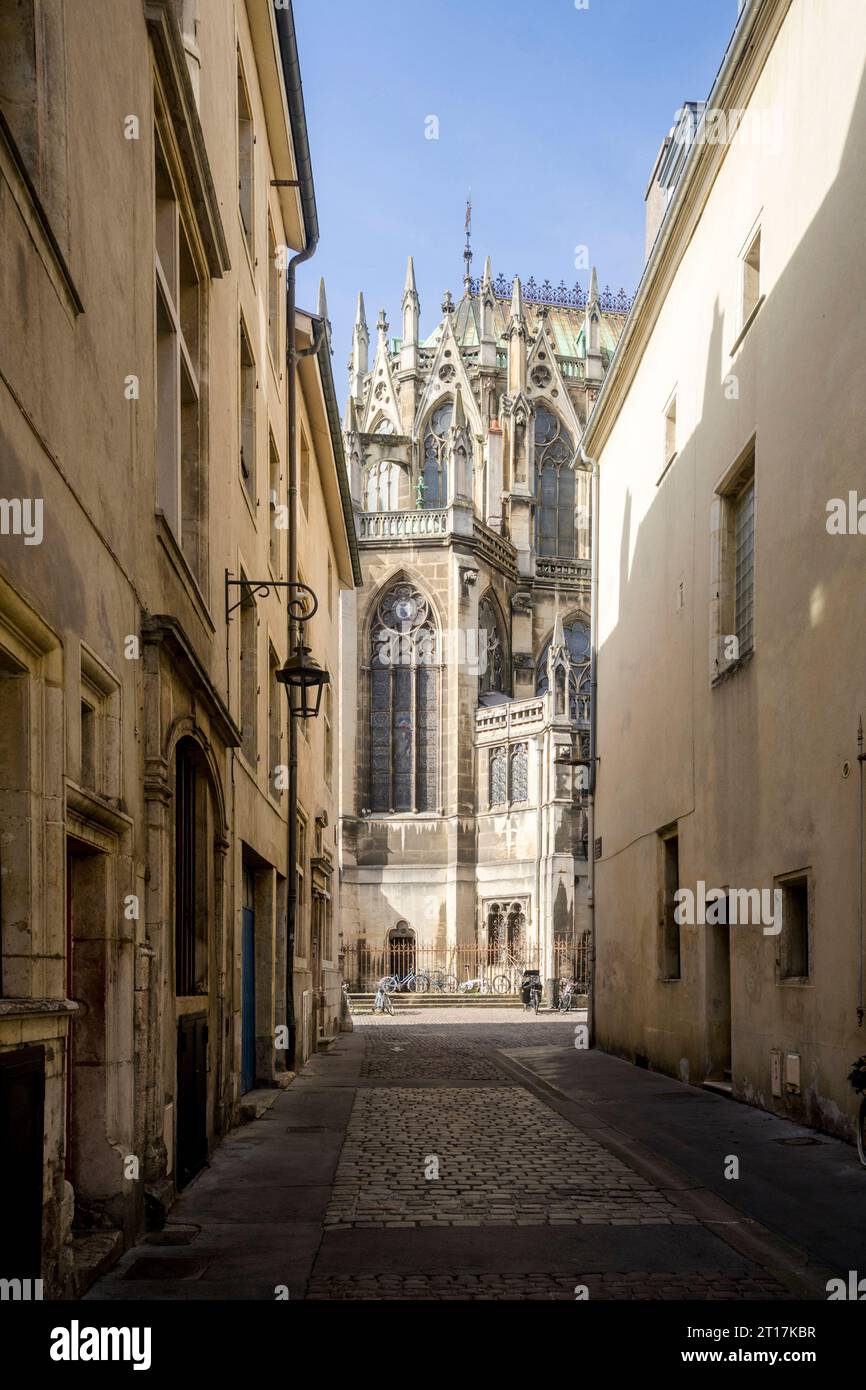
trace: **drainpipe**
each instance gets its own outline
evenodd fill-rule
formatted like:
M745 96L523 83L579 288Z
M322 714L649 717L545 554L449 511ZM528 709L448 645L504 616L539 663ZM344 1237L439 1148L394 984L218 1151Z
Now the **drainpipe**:
M314 255L320 237L293 13L290 5L274 10L291 128L306 239L303 248L288 261L287 272L287 428L289 529L288 542L288 579L293 585L298 581L297 531L298 464L296 444L297 432L297 355L295 343L296 297L296 267ZM298 747L297 718L290 710L289 723L288 855L288 881L286 943L286 1019L289 1035L290 1070L297 1070L297 1028L294 1004L294 960L297 882L295 868L297 852ZM289 622L289 650L293 650L295 634Z
M858 983L858 1005L857 1009L858 1027L862 1027L864 1019L863 978L864 916L864 763L865 760L863 724L861 716L858 726L859 805L859 879L858 890L859 922Z
M588 1045L593 1048L595 1041L596 991L595 987L596 939L595 907L594 810L597 758L597 681L599 536L599 466L596 460L589 457L581 444L579 450L583 464L591 469L591 591L590 602L591 650L590 673L590 738L587 810L588 836L588 888L589 954Z

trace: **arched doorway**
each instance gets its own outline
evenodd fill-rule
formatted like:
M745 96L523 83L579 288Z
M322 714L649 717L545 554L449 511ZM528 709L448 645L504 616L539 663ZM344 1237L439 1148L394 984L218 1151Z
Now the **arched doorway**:
M388 936L388 972L401 980L415 969L415 932L404 920L390 930Z

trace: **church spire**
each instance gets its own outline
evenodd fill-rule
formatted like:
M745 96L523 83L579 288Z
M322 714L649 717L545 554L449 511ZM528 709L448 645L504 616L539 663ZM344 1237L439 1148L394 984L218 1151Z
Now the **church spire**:
M470 293L471 285L471 265L472 261L471 238L471 223L472 211L470 190L467 199L465 221L465 243L463 255L465 265L464 284L466 293Z
M353 329L352 354L350 369L350 394L358 401L362 400L364 383L369 367L369 333L366 321L363 294L359 292L355 322Z
M511 318L506 334L508 341L508 374L507 385L508 393L512 396L526 389L527 339L527 328L524 316L522 289L519 278L515 276L511 306Z
M400 353L400 373L415 373L418 369L418 359L420 320L420 302L416 285L413 256L409 255L402 302L403 332ZM414 388L410 390L412 411L410 419L414 418Z
M594 265L592 268L585 312L584 327L585 376L587 382L600 382L603 377L603 366L600 347L600 312L597 270Z

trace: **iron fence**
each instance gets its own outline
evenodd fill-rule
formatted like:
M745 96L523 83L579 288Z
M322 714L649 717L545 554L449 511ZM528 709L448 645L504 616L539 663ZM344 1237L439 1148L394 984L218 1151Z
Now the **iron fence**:
M512 996L517 994L524 970L541 968L543 976L549 972L540 962L537 949L525 948L518 954L474 944L440 947L401 940L380 946L352 943L343 950L341 958L343 977L352 993L373 993L383 978L395 977L400 992L445 993L466 992ZM575 978L578 993L588 993L588 957L586 940L574 942L569 938L557 938L553 944L552 975L556 978Z

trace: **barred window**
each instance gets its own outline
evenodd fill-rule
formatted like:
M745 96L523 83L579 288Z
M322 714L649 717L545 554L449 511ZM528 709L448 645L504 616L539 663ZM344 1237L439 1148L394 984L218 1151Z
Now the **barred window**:
M734 626L740 657L753 650L754 644L754 572L755 550L754 509L754 480L752 476L734 501L734 525L735 559Z
M576 482L573 464L575 451L571 438L559 419L543 406L538 406L535 419L536 513L536 543L538 556L576 558L576 529L575 516Z
M401 582L388 591L379 602L371 632L370 677L371 737L370 781L370 809L375 812L435 811L438 803L439 657L438 631L428 602L415 587Z

